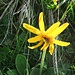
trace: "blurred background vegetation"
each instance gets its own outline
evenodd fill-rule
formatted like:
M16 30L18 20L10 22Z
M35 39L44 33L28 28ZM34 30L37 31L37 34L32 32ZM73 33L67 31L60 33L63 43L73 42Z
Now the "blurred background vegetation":
M23 75L19 71L19 70L16 65L17 65L17 61L19 63L17 60L19 56L22 57L20 56L24 57L25 55L24 61L25 59L28 63L30 67L30 71L28 68L30 75L35 75L36 74L38 75L38 72L36 71L40 70L38 68L34 69L34 67L39 67L40 59L41 61L41 57L42 51L41 53L40 48L33 50L28 49L29 42L28 44L27 39L32 36L34 35L30 33L22 27L22 25L24 22L34 26L38 28L38 18L39 14L41 11L44 12L44 20L46 28L46 30L49 26L58 21L61 21L61 24L68 22L70 24L68 28L60 35L59 36L58 38L64 41L69 41L71 43L70 46L66 47L61 47L57 46L57 55L55 51L54 54L52 56L47 52L45 61L44 70L44 74L42 75L56 75L56 72L58 72L58 75L75 75L75 41L75 0L58 0L57 5L54 4L53 0L0 0L0 75ZM19 72L19 73L16 73L12 71L13 69L17 72ZM22 69L23 65L19 67ZM27 74L23 74L25 75L29 75ZM35 74L34 73L35 71Z

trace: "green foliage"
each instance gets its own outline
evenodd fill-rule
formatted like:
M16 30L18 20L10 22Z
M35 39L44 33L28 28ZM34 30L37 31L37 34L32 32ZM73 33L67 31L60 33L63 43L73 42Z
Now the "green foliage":
M15 65L16 63L16 67L20 75L24 75L24 74L26 71L25 72L27 63L25 56L24 56L20 54L18 54L16 58Z
M30 73L30 75L36 75L34 74L39 75L39 70L40 72L39 68L33 68Z
M19 75L16 69L12 69L11 71L10 69L8 70L6 75Z
M8 53L8 49L4 47L2 49L0 46L0 62L6 58L6 54Z
M29 71L30 69L29 64L28 64L26 59L24 55L19 54L16 56L15 63L16 69L8 69L6 73L6 75L29 75Z
M54 75L54 68L52 67L48 68L44 73L44 75Z
M61 24L67 22L69 22L70 25L69 26L59 37L60 40L66 41L70 41L70 46L66 47L62 47L56 46L58 47L57 54L58 73L57 75L75 75L75 1L73 0L61 0L56 3L58 3L56 6L53 2L53 0L18 0L0 0L0 75L36 75L34 74L39 75L40 65L41 58L42 54L42 51L40 51L40 48L39 48L32 50L28 49L29 44L30 45L34 45L35 44L30 44L27 42L28 38L33 37L34 35L30 33L26 30L24 29L22 25L23 23L24 22L34 26L37 28L39 27L38 24L38 16L41 11L45 12L44 13L44 20L46 27L46 29L52 24L57 21L61 21ZM55 62L56 64L54 57L49 54L47 50L46 58L45 59L45 63L43 69L43 75L56 75L55 71L54 73L55 66ZM58 9L57 7L56 9L57 5L59 6Z
M14 75L14 73L10 70L6 72L8 73L6 74L10 75Z
M0 75L3 75L1 71L0 70Z

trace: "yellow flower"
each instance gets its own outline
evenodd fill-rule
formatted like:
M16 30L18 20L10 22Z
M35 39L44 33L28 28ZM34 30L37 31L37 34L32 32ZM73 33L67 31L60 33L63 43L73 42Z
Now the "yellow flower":
M57 1L59 0L53 0L54 4L57 5Z
M28 46L30 49L33 49L38 47L41 46L43 44L42 48L41 48L41 50L46 50L49 47L49 52L50 52L50 54L52 55L54 50L54 44L59 45L59 46L68 46L70 43L68 42L59 41L59 40L55 39L57 35L57 36L62 32L68 27L69 23L64 23L64 24L62 24L61 26L59 26L60 25L60 22L57 22L52 25L51 27L48 28L45 32L44 21L43 21L43 12L42 12L39 14L39 29L36 28L26 23L23 23L23 27L29 31L37 35L35 37L30 38L28 40L29 43L35 43L35 42L38 42L38 44L34 46ZM44 43L44 44L43 43Z

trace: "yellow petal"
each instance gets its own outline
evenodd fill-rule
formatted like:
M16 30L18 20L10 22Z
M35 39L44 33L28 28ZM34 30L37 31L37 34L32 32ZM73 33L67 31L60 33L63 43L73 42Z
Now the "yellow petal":
M50 54L52 55L54 51L54 44L50 44L49 49Z
M49 34L53 32L51 31L53 31L57 28L59 27L60 23L59 21L55 23L50 27L46 30L46 33L50 33Z
M55 44L62 46L67 46L71 44L69 42L65 42L57 40L55 40L54 43Z
M43 13L42 11L39 15L39 27L41 31L45 31L44 23L43 18Z
M39 36L34 36L36 37L29 38L28 41L30 43L34 43L43 39Z
M57 36L62 32L68 27L69 23L65 23L63 24L58 28L54 30L51 34L51 36L56 37Z
M40 49L42 50L46 50L48 48L49 44L48 42L45 42L42 48Z
M53 0L54 4L57 5L57 0Z
M38 47L42 45L43 43L43 41L40 41L37 45L33 46L28 46L28 48L33 49Z
M29 31L35 34L39 34L40 32L40 30L28 24L24 23L23 22L23 27Z

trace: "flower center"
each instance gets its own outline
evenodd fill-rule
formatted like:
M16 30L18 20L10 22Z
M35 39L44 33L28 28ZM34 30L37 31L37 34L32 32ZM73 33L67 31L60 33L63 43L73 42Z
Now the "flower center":
M42 33L41 35L44 40L45 41L51 44L53 43L54 38L51 36L46 35L48 34Z
M46 35L42 37L44 38L44 40L50 43L53 43L53 38Z

